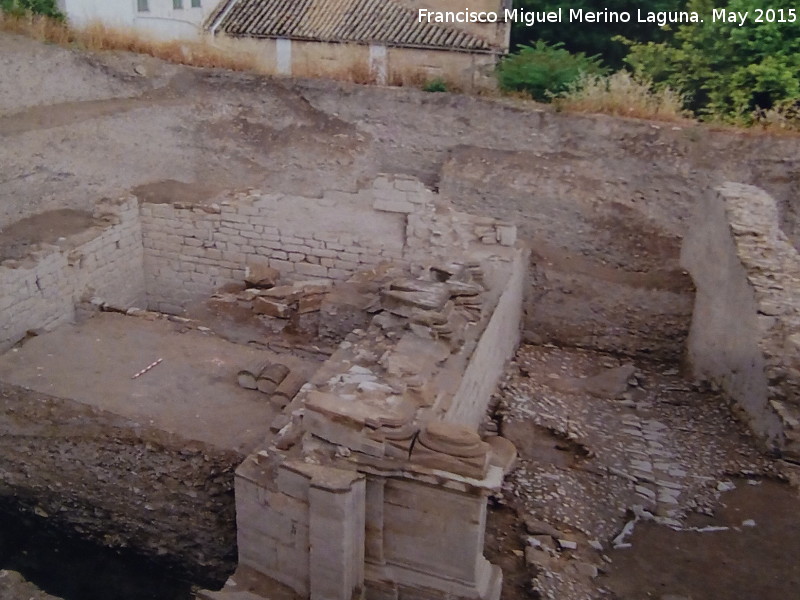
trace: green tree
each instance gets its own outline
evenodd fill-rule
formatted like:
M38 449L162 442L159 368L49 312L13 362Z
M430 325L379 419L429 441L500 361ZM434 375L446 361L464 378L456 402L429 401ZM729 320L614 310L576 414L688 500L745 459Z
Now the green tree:
M572 8L587 11L628 11L632 16L631 22L607 24L596 23L566 22L566 14L562 23L538 23L528 26L520 22L512 23L512 49L521 44L529 44L534 41L541 40L551 43L564 43L564 48L572 52L582 52L590 56L599 54L607 65L616 69L623 66L623 60L629 49L617 36L639 43L666 41L670 36L671 32L648 23L636 23L636 9L651 11L678 11L684 8L687 0L652 0L643 2L630 0L571 0L567 3L557 2L553 0L514 0L514 7L530 11L552 11L561 6L565 12Z
M690 99L689 107L700 115L713 115L733 120L750 120L753 111L800 102L800 9L795 0L774 0L768 6L776 12L765 13L764 4L751 0L730 0L715 5L714 0L690 0L688 9L699 12L703 22L679 26L673 39L660 43L631 44L631 52L625 60L638 72L681 91ZM716 8L740 13L747 12L747 20L741 26L718 19L714 21L712 11ZM756 9L764 10L761 23L756 21L759 15Z
M39 14L63 20L63 16L58 9L56 4L56 0L0 0L0 10L10 15L22 16L28 13Z

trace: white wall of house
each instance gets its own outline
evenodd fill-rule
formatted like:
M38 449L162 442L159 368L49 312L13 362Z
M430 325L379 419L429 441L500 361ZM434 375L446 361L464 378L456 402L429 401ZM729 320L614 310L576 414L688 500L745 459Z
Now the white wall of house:
M218 4L219 0L61 0L63 10L71 23L78 26L85 25L93 21L100 21L113 26L138 28L162 39L189 38L200 36L202 23Z

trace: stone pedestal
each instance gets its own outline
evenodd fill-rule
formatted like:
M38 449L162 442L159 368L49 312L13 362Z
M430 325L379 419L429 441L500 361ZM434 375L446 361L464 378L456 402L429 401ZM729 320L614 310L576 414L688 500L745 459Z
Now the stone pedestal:
M236 492L239 564L292 588L296 593L314 600L350 600L361 597L364 585L365 509L366 488L364 476L353 470L346 470L294 461L281 462L279 457L257 454L249 457L238 469L236 475Z

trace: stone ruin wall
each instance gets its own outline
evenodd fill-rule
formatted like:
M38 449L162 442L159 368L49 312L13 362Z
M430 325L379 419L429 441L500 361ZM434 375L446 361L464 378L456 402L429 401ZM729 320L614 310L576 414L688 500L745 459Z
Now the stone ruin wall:
M474 315L458 340L426 335L425 327L406 327L404 312L392 313L391 304L366 329L350 334L275 421L283 425L272 445L248 457L237 471L236 484L239 567L281 582L303 597L347 599L365 593L365 598L405 600L444 597L497 600L503 578L499 568L489 563L483 555L488 495L497 489L516 452L508 441L493 437L484 442L476 431L487 410L492 391L518 341L527 253L517 248L484 246L477 238L461 255L468 262L480 257L481 267L475 267L485 285L480 316ZM454 279L454 290L472 285L467 280ZM202 599L224 598L204 591Z
M780 227L778 208L774 199L758 188L741 184L727 183L710 192L698 206L694 218L695 225L685 238L681 257L682 263L691 274L697 288L694 313L688 343L689 359L697 375L718 384L732 399L754 431L764 439L769 447L794 461L800 460L800 312L800 256Z
M95 297L116 308L143 307L178 314L191 302L201 300L223 285L243 282L248 259L265 258L288 279L345 279L355 272L386 261L402 264L444 258L475 241L491 244L514 245L517 233L513 226L491 219L474 217L436 206L437 196L412 177L380 177L369 187L354 193L331 191L318 198L272 196L254 193L209 206L173 204L138 204L134 198L100 202L94 216L105 223L70 237L61 245L43 245L23 260L4 260L0 265L0 350L9 348L32 330L49 330L74 319L76 306Z
M13 344L32 328L50 329L73 319L82 302L93 301L121 311L137 305L177 312L226 283L242 283L248 259L267 258L288 279L325 278L339 280L386 260L404 266L476 259L490 266L485 272L491 293L483 323L469 335L474 339L459 363L460 386L436 418L468 426L472 437L486 411L490 393L518 342L526 255L515 248L517 230L509 224L451 211L417 180L404 177L383 177L357 193L329 192L321 198L280 198L253 193L208 206L140 204L133 198L103 203L98 211L108 224L71 237L69 248L45 247L22 263L0 266L4 288L13 292L15 306L34 306L26 312L15 312L18 323L4 322L4 336ZM500 485L499 467L488 465L488 446L481 443L481 475L465 476L443 471L436 475L404 470L370 472L370 467L337 469L334 465L319 469L289 460L263 480L247 488L248 468L263 458L258 452L241 467L237 487L241 564L247 566L247 549L259 548L259 571L286 574L286 583L300 592L325 590L326 597L347 597L350 590L369 585L371 597L381 597L384 582L390 597L408 598L451 595L497 598L501 575L482 555L487 493ZM266 521L248 514L248 497L255 511L272 510L281 516ZM451 551L454 534L462 537L459 553ZM417 537L426 536L424 556L419 554ZM446 534L429 536L433 525L446 528ZM78 501L94 505L93 496L78 494ZM330 536L331 527L338 522L342 535ZM20 273L30 278L20 285Z
M506 363L515 353L520 341L528 255L524 253L517 256L511 266L510 273L488 323L463 373L459 387L452 404L444 418L448 422L459 423L476 429L485 417L487 409L487 404L504 370Z
M120 306L141 306L144 302L144 283L142 235L136 200L131 199L117 202L103 201L97 207L94 216L107 224L103 228L93 227L66 240L63 246L45 245L23 260L8 260L0 264L0 351L8 348L23 338L29 330L52 329L74 319L76 304L95 296L101 296Z
M291 588L302 597L346 599L363 595L369 599L498 598L502 577L499 570L482 556L486 518L486 488L477 481L468 483L432 478L426 483L405 478L363 473L347 468L309 463L300 459L281 460L265 451L248 458L237 471L236 488L239 547L239 568L265 574ZM212 592L199 595L202 600L217 598ZM493 473L494 485L500 484L499 474Z
M472 217L435 206L437 196L416 179L402 176L380 176L369 186L356 192L329 190L319 198L269 194L254 192L237 195L212 205L162 204L142 204L141 210L148 305L151 309L175 313L225 284L242 282L248 260L264 258L287 279L345 279L354 273L386 261L407 264L417 259L425 261L446 256L476 239L488 244L514 245L516 238L515 227L489 219Z

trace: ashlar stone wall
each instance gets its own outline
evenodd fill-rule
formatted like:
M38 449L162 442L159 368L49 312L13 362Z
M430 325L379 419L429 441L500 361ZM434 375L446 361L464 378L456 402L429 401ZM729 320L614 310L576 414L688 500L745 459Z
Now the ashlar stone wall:
M225 284L243 282L248 259L264 258L288 280L321 278L344 280L357 271L386 261L405 264L414 260L448 256L475 241L491 244L514 245L517 230L508 224L455 212L441 206L436 195L415 178L400 176L381 176L356 192L329 190L319 198L252 192L233 196L208 205L143 203L141 208L147 295L149 308L174 313Z
M506 363L514 354L520 342L527 267L530 255L526 252L519 252L506 266L503 275L507 277L501 286L494 286L502 291L490 318L476 346L462 375L460 384L445 418L449 422L462 424L476 429L486 414L490 398L505 368Z
M697 291L688 347L690 362L697 375L716 383L733 399L754 431L762 437L770 448L795 461L800 460L800 312L800 256L780 227L776 201L759 188L728 182L712 191L698 205L693 221L695 225L685 238L681 256L682 263L693 277Z
M142 236L136 199L129 198L117 201L102 201L94 214L105 225L92 227L80 233L65 239L61 245L44 245L23 260L6 261L0 264L0 350L5 350L24 337L29 330L50 329L74 319L76 306L80 301L98 297L111 304L123 307L143 306L145 301Z

